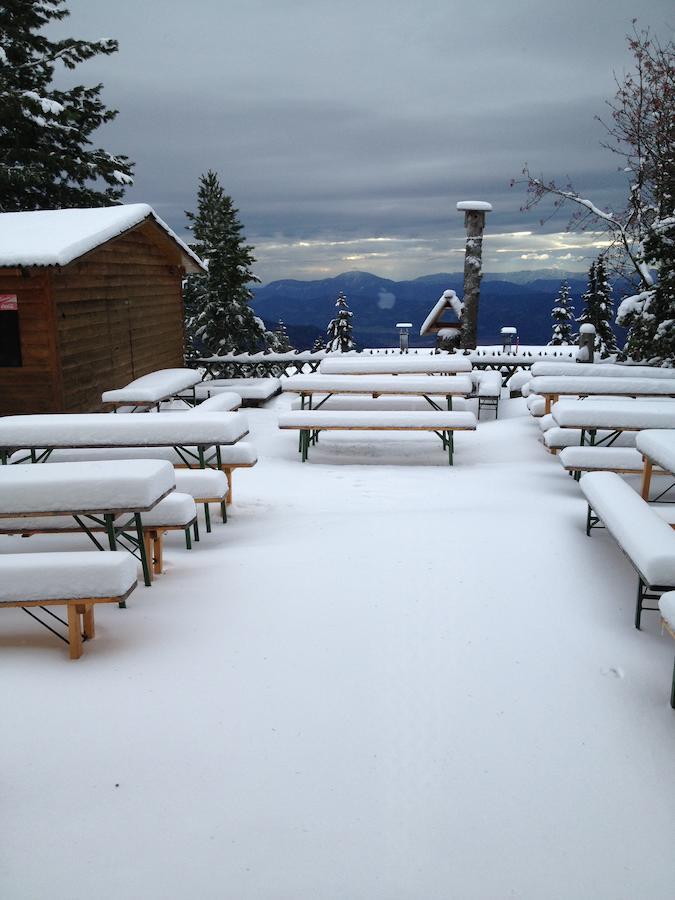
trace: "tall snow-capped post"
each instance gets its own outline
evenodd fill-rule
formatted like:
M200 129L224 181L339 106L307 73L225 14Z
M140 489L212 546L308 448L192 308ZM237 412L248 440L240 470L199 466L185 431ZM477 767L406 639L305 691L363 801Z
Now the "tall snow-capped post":
M464 223L467 235L466 240L464 271L464 311L460 342L460 346L465 349L474 349L477 344L477 327L480 292L480 284L482 276L482 244L486 212L492 211L491 203L482 201L459 201L456 209L465 213Z

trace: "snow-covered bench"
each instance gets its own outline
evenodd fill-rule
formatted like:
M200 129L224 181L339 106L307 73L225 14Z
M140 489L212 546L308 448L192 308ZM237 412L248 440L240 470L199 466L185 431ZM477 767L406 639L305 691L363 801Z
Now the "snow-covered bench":
M592 472L582 476L580 482L581 489L588 503L586 532L589 536L592 529L600 523L608 530L637 573L639 577L635 616L635 628L640 628L642 610L656 611L656 607L644 606L645 600L656 600L660 594L675 587L675 532L618 474L611 472Z
M560 463L566 471L573 473L601 471L608 471L620 474L642 474L643 468L642 454L636 449L628 447L569 446L561 450L559 455Z
M162 402L190 389L193 397L194 386L202 380L199 372L193 369L176 368L160 370L153 372L134 380L122 388L104 392L101 399L103 404L116 410L120 408L129 407L131 411L147 409L154 406L158 408Z
M187 549L191 548L191 528L198 540L197 512L194 498L184 493L172 492L161 500L151 509L142 515L141 526L143 546L149 566L147 584L151 581L153 574L162 574L163 536L167 531L184 531ZM70 513L35 516L0 517L0 535L19 535L26 537L38 534L57 534L80 533L84 530L78 519L84 518ZM124 547L125 536L128 540L136 531L136 523L126 515L117 515L112 523L117 543ZM108 525L100 519L86 520L86 530L89 534L108 533Z
M586 397L596 395L609 395L625 397L675 397L675 379L610 377L594 376L535 376L530 383L530 391L545 398L545 413L550 413L552 404L562 396Z
M242 396L232 391L223 391L214 394L206 399L202 400L194 407L188 411L192 414L199 414L209 412L235 411L242 406Z
M498 418L498 409L502 388L502 376L500 372L495 370L475 370L471 372L471 379L474 386L473 395L478 398L478 416L483 408L495 409L495 418Z
M453 462L454 440L453 435L454 431L474 431L477 426L476 416L469 412L437 411L422 412L412 411L348 411L296 410L279 416L279 429L300 431L300 450L303 462L306 460L312 435L322 431L391 431L410 432L421 431L434 432L441 438L444 449L448 449L448 461L451 466Z
M666 592L659 598L659 609L661 614L662 624L663 628L675 639L675 592ZM670 701L671 708L675 709L675 666L674 664Z
M195 388L196 401L202 401L214 397L219 393L228 392L233 392L239 395L242 399L244 406L259 406L280 393L281 389L281 382L279 378L273 377L264 378L242 378L205 380Z
M584 440L584 433L582 429L564 428L553 426L545 431L543 435L544 446L554 455L564 448L581 446ZM601 446L603 442L611 442L611 446L631 447L635 446L635 432L622 432L618 433L608 430L597 430L594 434L595 446Z
M21 608L60 637L61 635L31 612L31 608L42 607L65 606L67 610L67 627L70 659L79 659L83 651L83 639L92 639L95 635L94 606L99 603L114 603L123 604L137 585L136 564L131 557L121 553L68 552L64 553L25 553L0 555L0 607Z

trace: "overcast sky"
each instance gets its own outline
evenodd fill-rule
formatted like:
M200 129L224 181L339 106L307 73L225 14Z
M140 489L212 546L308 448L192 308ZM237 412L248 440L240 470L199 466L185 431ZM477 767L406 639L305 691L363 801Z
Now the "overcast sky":
M136 181L125 200L148 202L181 235L186 236L184 209L194 209L198 175L212 167L234 200L258 261L256 270L265 282L284 277L315 278L357 268L398 279L463 268L463 216L454 209L457 200L478 199L492 202L483 252L487 271L558 267L587 269L599 236L565 234L566 216L538 225L551 206L521 214L525 187L508 187L527 161L534 172L572 182L601 205L620 208L626 187L615 158L598 145L604 133L594 118L615 91L614 78L631 65L625 41L633 16L666 39L675 18L670 0L570 0L553 4L544 0L419 0L415 3L398 0L194 0L68 0L71 16L50 33L85 38L115 37L121 52L83 64L65 80L105 84L104 102L120 110L117 120L98 134L109 151L125 153L136 162Z

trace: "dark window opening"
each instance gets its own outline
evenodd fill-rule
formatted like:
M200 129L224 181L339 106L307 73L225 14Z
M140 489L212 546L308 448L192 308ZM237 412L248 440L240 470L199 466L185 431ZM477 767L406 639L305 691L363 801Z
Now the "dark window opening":
M22 367L20 331L17 297L13 295L0 295L0 367Z

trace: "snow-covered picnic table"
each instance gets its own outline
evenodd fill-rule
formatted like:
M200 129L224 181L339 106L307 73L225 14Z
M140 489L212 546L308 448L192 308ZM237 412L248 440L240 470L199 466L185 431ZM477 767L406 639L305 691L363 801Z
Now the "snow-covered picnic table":
M234 444L249 432L245 416L238 412L226 412L216 415L198 412L184 416L166 412L143 416L100 414L56 414L11 416L0 418L0 463L6 463L11 450L27 450L35 463L45 460L53 449L136 447L173 447L188 460L199 461L200 466L220 465L220 447Z
M649 498L653 467L657 466L668 473L675 474L675 430L664 431L647 429L636 436L636 448L643 455L644 464L641 496L646 500ZM675 422L672 428L675 429Z
M453 396L465 397L472 392L473 386L469 376L433 376L379 375L332 375L314 374L312 375L294 375L285 380L282 386L284 392L298 393L303 403L308 397L310 408L318 409L334 394L370 395L374 398L385 395L401 395L425 397L432 406L436 406L431 397L444 396L451 410ZM326 396L313 408L313 397L318 394Z
M550 413L552 404L561 396L576 396L585 397L595 395L608 395L632 397L675 397L675 378L667 379L590 376L537 376L532 378L529 385L531 393L545 398L545 414Z
M224 392L236 392L247 405L258 405L270 399L281 391L281 380L275 377L257 378L247 378L217 379L205 380L195 387L195 395L198 401L205 400Z
M100 549L104 549L92 535L93 526L105 530L111 551L126 545L118 540L122 532L130 542L130 528L136 534L131 541L131 552L138 555L143 567L146 584L150 584L150 575L143 534L142 513L150 511L175 489L174 469L169 462L157 460L131 460L96 462L66 463L56 466L15 465L0 467L0 530L7 530L11 520L20 520L17 525L35 531L48 526L49 517L72 517L77 529L87 534ZM130 516L129 520L121 523L115 521L121 516Z
M659 367L624 365L609 363L576 363L571 360L567 362L536 362L531 369L531 377L583 377L642 378L653 378L661 380L675 379L675 374L673 370Z
M192 388L190 396L194 398L194 388L201 380L201 375L196 369L176 368L155 371L132 381L123 388L107 391L102 394L102 404L116 409L120 407L145 408L155 406L159 407L160 403Z
M372 355L363 354L359 356L329 357L321 361L319 372L323 375L413 375L437 375L470 372L472 368L469 358L461 355L429 354L404 354Z

